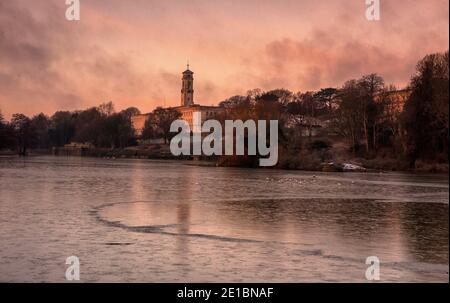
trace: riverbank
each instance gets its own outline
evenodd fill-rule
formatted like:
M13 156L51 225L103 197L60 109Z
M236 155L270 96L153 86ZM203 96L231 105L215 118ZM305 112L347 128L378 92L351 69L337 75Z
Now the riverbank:
M280 153L279 161L275 168L287 170L313 171L322 172L361 172L365 171L369 172L390 171L428 173L449 173L449 163L431 163L424 161L417 161L415 169L410 169L406 161L388 157L369 159L354 157L344 157L342 154L336 153L335 157L327 157L327 161L323 161L323 155L313 152L301 152L296 155ZM258 158L254 156L223 156L219 157L195 156L175 156L171 153L168 145L163 145L155 144L155 145L143 147L138 146L121 149L97 148L91 148L82 150L78 150L59 148L54 148L51 150L29 150L28 156L50 155L61 156L76 156L100 158L113 159L141 159L168 160L195 161L195 163L205 163L209 166L258 168ZM0 157L10 157L19 156L16 152L4 150L0 152Z

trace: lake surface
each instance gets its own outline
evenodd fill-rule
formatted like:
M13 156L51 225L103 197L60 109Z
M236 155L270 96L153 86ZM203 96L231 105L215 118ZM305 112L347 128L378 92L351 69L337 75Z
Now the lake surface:
M206 167L187 162L168 162L144 160L112 160L88 158L32 157L26 158L0 158L0 282L65 282L66 258L74 255L80 258L81 282L347 282L365 282L366 257L377 256L381 262L381 280L401 282L448 282L449 258L449 181L446 175L419 175L396 173L313 173L294 171Z

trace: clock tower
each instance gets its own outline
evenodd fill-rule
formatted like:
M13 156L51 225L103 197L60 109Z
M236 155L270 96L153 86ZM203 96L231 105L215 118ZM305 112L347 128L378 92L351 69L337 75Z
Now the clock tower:
M186 106L186 107L194 105L193 94L194 93L193 86L193 74L194 74L189 68L189 64L187 64L187 70L183 72L182 82L181 99L181 106Z

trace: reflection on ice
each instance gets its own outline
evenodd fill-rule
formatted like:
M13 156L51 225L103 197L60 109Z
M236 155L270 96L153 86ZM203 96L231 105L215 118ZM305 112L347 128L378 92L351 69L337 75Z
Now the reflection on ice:
M84 281L184 282L257 281L263 282L336 281L365 281L365 258L374 255L381 259L381 281L448 281L448 176L432 175L349 173L314 173L272 170L201 167L174 162L39 157L0 161L0 281L62 281L65 257L72 255L80 256Z

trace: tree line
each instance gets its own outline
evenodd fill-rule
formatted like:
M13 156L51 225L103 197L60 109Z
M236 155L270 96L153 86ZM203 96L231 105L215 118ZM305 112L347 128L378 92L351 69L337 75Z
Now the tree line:
M246 95L233 96L219 103L222 110L216 118L220 120L231 119L279 120L280 144L286 153L294 155L305 148L313 148L319 151L329 149L332 144L327 140L313 140L313 135L319 128L323 137L341 138L347 145L350 153L368 158L375 157L380 150L389 150L391 154L406 159L412 168L417 160L448 162L448 104L449 100L448 89L449 75L448 52L426 55L418 63L407 89L401 90L386 84L382 77L376 74L371 74L347 81L342 87L295 93L285 89L277 89L264 92L259 89L249 90ZM30 118L22 114L14 114L9 122L5 121L0 112L0 149L13 149L22 154L26 154L28 149L48 149L55 146L62 146L71 142L88 142L97 147L120 148L136 145L139 139L163 138L166 144L171 137L170 124L181 116L177 110L169 108L157 108L150 114L141 136L137 136L131 122L131 117L140 113L137 108L131 107L119 112L114 111L114 105L110 102L81 111L59 111L49 117L42 113Z
M404 160L413 169L417 160L432 162L448 163L448 145L449 137L448 118L449 92L448 88L449 78L449 61L448 52L427 55L417 63L416 70L408 86L401 90L391 85L387 85L382 77L376 74L365 75L358 79L349 80L341 88L325 88L315 91L293 93L285 89L277 89L265 92L258 89L249 91L245 96L234 96L219 103L225 109L222 119L246 119L265 120L278 119L280 127L280 143L285 152L296 155L304 148L321 152L331 147L330 141L322 138L340 138L346 142L350 153L357 157L374 158L382 151L389 154L393 158ZM312 140L312 133L319 128L321 140Z
M140 110L133 106L116 113L113 102L107 102L95 107L76 111L57 111L50 117L42 113L36 115L31 118L19 113L12 115L11 121L6 122L0 111L0 149L7 149L14 150L21 155L26 155L29 150L48 150L54 147L60 147L73 142L91 144L96 147L103 148L119 149L137 145L139 139L165 138L166 143L170 138L170 123L182 116L175 109L157 107L150 115L143 132L139 137L132 125L132 117L140 114Z
M131 121L131 117L140 113L137 108L131 107L119 112L114 112L114 105L110 102L81 111L57 111L50 117L41 113L30 118L22 114L13 114L11 121L7 123L0 115L0 148L9 148L15 150L22 155L26 155L29 149L49 149L53 147L59 147L72 142L88 142L98 147L121 148L136 144L136 140L135 131L132 126Z

